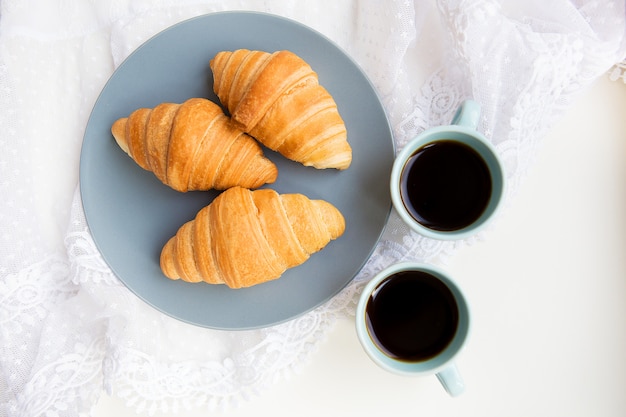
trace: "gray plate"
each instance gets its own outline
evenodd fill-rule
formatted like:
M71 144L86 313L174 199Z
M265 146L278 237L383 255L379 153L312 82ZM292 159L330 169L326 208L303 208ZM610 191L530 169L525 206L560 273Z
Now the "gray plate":
M85 132L80 165L80 184L85 215L94 241L111 269L131 291L157 309L180 320L205 327L230 330L258 328L284 322L311 310L333 297L354 278L369 257L381 235L391 207L388 183L394 155L394 146L388 120L374 89L357 65L330 41L318 33L293 21L269 15L246 12L227 12L202 16L178 24L160 33L140 47L119 66L105 86L94 107ZM159 255L162 247L184 222L193 218L198 210L212 201L217 192L179 193L163 185L152 173L142 170L116 144L110 133L110 126L117 118L126 116L138 107L152 107L163 101L181 102L191 97L200 96L219 102L213 92L209 60L219 51L241 48L271 51L288 49L304 58L319 75L320 82L334 97L347 126L349 142L353 148L353 163L347 171L308 169L265 148L265 154L278 165L279 179L270 187L281 193L302 193L313 199L324 199L335 205L346 217L346 232L302 265L289 270L278 280L245 289L233 290L221 285L193 284L166 279L159 269Z

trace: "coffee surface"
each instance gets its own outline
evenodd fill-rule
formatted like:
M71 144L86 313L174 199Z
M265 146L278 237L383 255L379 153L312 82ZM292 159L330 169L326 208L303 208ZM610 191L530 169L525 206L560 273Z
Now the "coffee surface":
M440 231L454 231L469 226L481 216L488 204L492 191L491 177L486 163L476 151L465 144L450 140L441 140L427 145L417 150L407 162L402 173L401 197L406 208L413 218L425 227Z
M425 361L435 356L444 350L454 338L459 323L459 311L452 292L437 278L425 272L419 271L408 271L395 274L380 283L369 299L366 309L366 319L368 331L375 342L385 354L395 359L412 362Z

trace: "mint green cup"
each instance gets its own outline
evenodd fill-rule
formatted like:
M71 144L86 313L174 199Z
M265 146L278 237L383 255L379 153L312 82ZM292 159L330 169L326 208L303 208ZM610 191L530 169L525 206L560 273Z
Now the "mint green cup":
M396 374L406 376L421 376L436 375L443 387L450 396L455 397L464 392L465 386L463 379L455 363L456 358L466 344L470 330L470 311L465 297L460 289L446 272L434 266L410 262L404 262L389 267L377 274L365 287L358 302L356 312L356 330L358 338L365 352L371 360L383 369ZM423 360L399 359L391 355L382 348L378 338L371 324L371 317L368 313L368 309L374 308L369 304L372 297L388 279L396 279L399 274L408 271L415 271L424 272L433 277L445 286L453 296L458 313L458 319L453 335L445 347ZM415 336L421 336L417 331ZM392 323L389 327L394 327Z
M484 228L500 208L505 190L505 177L502 164L493 145L476 129L480 118L480 105L472 100L466 100L460 106L450 125L435 127L426 130L411 140L396 157L392 169L390 180L390 189L393 207L403 221L416 232L426 237L442 240L457 240L471 236ZM407 179L404 173L410 159L418 152L428 146L441 141L454 142L466 145L478 154L487 167L491 184L490 194L480 215L469 223L451 230L438 230L423 222L415 216L415 212L411 213L410 206L402 192L402 186L406 189Z

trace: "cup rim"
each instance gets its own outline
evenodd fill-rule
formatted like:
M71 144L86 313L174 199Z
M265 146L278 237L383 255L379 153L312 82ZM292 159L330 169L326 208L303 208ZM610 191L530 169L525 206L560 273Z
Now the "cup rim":
M390 189L392 204L396 212L407 225L416 232L423 236L440 240L456 240L466 238L474 235L484 228L499 211L506 191L506 181L502 162L493 144L489 141L478 131L461 125L445 125L427 129L411 139L397 155L394 160L390 177ZM443 138L430 140L430 138L445 133L459 134L470 137L478 143L480 148L488 154L493 163L488 163L492 182L501 185L493 190L489 205L488 213L484 214L471 224L461 229L449 231L443 231L431 229L419 223L406 209L402 200L399 184L403 169L407 161L413 153L426 144L443 140ZM444 140L458 141L455 137Z
M413 262L402 262L387 267L374 276L365 286L358 300L355 318L356 331L360 344L368 356L380 367L394 373L404 375L430 375L435 374L450 366L464 347L469 336L471 323L470 311L466 298L456 282L451 278L450 274L435 266L423 263ZM413 362L399 360L392 358L381 351L372 340L367 328L365 315L367 303L374 289L389 276L402 271L421 271L431 274L443 282L452 291L459 309L459 322L457 332L448 346L439 354L435 357L425 361Z

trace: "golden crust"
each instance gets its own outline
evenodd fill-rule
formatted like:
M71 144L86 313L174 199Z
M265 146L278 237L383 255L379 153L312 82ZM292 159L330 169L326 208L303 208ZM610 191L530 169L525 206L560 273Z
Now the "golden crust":
M178 191L204 190L215 189L221 190L234 186L242 186L248 188L257 188L267 183L274 183L278 174L277 167L263 155L262 148L254 139L236 128L218 105L206 99L192 98L181 104L167 103L160 104L153 109L141 108L131 113L128 118L122 118L113 123L111 131L119 146L143 168L152 172L165 184Z
M232 288L248 287L279 278L289 268L302 264L314 253L322 249L332 240L342 235L345 229L345 221L339 210L327 202L320 200L311 200L300 194L287 194L281 195L270 189L265 189L253 191L239 187L233 187L220 194L212 203L198 212L195 219L182 226L163 248L160 261L163 273L171 279L181 279L196 283L199 279L212 284L224 283Z
M327 90L319 84L317 75L309 65L294 53L287 51L269 53L260 51L238 50L219 52L210 63L214 78L214 91L229 110L232 118L239 128L250 134L270 149L277 151L288 158L320 169L327 168L348 169L352 159L352 150L347 140L347 131L334 100Z

